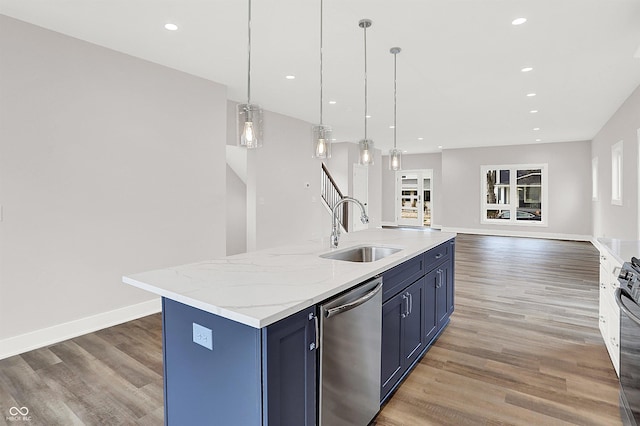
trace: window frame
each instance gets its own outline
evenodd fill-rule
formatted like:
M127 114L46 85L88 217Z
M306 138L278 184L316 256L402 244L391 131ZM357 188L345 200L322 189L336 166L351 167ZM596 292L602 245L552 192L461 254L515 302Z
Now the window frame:
M548 227L548 163L538 163L536 164L524 164L482 165L480 168L480 192L481 200L480 223L482 224L539 227ZM517 170L529 170L531 169L541 169L541 183L540 187L542 194L541 220L537 221L517 220L518 200ZM487 172L491 170L509 170L509 204L495 204L487 202ZM491 219L487 218L487 210L510 210L510 215L509 219Z
M624 158L623 153L623 140L622 140L611 146L611 152L612 179L611 188L611 205L623 206L623 162Z
M599 175L599 157L596 156L592 158L592 201L599 201L599 181L598 183Z

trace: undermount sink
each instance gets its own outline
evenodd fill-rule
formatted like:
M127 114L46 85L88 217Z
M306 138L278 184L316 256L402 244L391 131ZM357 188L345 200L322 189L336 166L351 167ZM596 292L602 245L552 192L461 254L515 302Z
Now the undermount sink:
M381 246L361 245L323 254L319 257L335 260L339 260L353 262L373 262L379 260L402 250L401 248L387 247Z

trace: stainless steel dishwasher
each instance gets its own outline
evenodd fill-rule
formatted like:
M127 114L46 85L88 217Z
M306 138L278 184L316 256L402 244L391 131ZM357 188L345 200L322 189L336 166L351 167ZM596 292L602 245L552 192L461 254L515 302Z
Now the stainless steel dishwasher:
M320 305L320 350L319 421L320 426L360 425L365 426L375 417L380 407L381 330L382 322L382 278L376 278Z

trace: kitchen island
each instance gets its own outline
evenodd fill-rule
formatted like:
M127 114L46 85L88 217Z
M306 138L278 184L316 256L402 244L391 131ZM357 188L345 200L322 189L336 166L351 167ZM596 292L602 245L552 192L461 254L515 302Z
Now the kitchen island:
M296 419L296 424L316 424L316 375L317 305L376 276L383 276L383 309L389 305L382 326L382 379L381 400L385 399L443 329L453 309L453 264L455 234L438 232L395 229L372 229L343 235L338 249L330 249L328 240L311 241L212 260L125 276L123 282L163 296L163 349L165 376L165 422L223 424L287 424L285 419ZM320 257L325 254L360 245L373 245L401 249L375 262L351 262ZM409 324L409 307L394 300L413 298L408 289L419 290L414 324ZM412 332L417 336L418 346L410 338Z

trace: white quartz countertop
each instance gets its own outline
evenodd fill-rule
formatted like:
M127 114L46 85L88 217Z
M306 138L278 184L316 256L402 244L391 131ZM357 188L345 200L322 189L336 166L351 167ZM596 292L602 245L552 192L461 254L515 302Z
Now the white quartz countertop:
M601 247L604 247L610 254L614 256L621 266L625 262L630 262L632 256L633 257L640 258L640 241L636 240L627 240L603 238L598 238L597 240Z
M440 244L455 237L455 233L402 229L383 229L378 228L342 234L338 249L329 248L328 239L308 241L297 244L262 250L201 262L123 276L123 282L159 295L256 328L261 328L327 299ZM319 258L321 254L364 244L371 244L401 248L402 250L375 262L361 263Z

